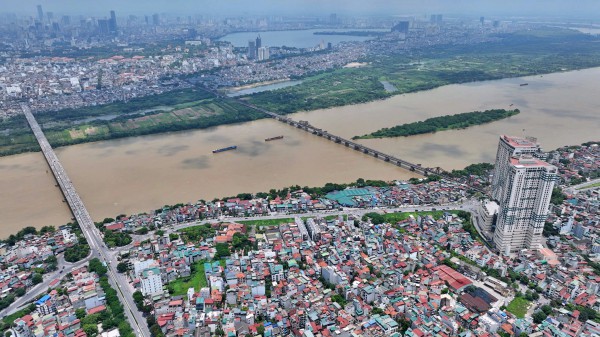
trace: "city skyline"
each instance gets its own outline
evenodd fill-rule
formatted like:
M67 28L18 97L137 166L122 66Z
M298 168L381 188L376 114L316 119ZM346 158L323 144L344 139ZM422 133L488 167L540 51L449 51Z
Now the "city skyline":
M215 2L192 2L180 0L171 1L155 0L139 2L134 0L125 2L112 0L100 2L66 0L60 1L38 0L27 0L23 1L7 0L0 12L36 15L36 6L41 5L46 11L74 14L96 15L112 10L126 14L146 14L154 12L170 14L217 15L319 15L326 16L333 12L343 15L419 15L441 12L452 15L474 15L535 16L555 17L558 12L562 16L579 17L592 19L600 14L600 2L589 0L578 1L578 6L573 6L569 1L559 0L542 1L538 0L520 1L516 0L500 1L487 1L461 0L452 2L440 0L394 2L386 0L377 0L367 3L356 0L347 1L333 0L326 3L313 0L293 1L256 0L250 5L240 0L231 0Z

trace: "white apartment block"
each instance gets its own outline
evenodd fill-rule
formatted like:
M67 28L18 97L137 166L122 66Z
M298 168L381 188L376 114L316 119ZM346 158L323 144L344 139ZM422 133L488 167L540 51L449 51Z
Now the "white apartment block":
M143 271L141 279L141 289L143 294L152 296L156 295L163 294L163 285L159 268L151 268Z
M502 135L499 142L492 181L492 199L499 201L503 193L502 189L506 187L506 181L510 165L510 158L514 157L518 157L523 154L528 154L538 158L542 155L542 151L535 138L524 138Z
M502 254L509 254L517 252L522 249L534 249L541 246L542 233L554 184L557 178L557 168L533 156L539 148L527 140L521 143L522 139L502 136L500 140L495 171L493 190L494 196L498 201L500 207L493 239L496 246ZM525 151L519 151L522 147Z

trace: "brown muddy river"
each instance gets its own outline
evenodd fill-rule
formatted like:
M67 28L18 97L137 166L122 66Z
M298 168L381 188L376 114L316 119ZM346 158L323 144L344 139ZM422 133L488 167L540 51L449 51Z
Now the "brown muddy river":
M284 187L294 184L315 186L330 182L349 182L361 177L368 179L408 179L412 173L272 120L261 120L248 123L208 129L78 145L57 149L57 153L94 219L146 211L170 204ZM404 138L361 140L364 144L412 162L449 169L461 168L473 162L493 161L499 134L536 136L545 149L600 139L600 89L597 85L600 74L600 68L532 77L447 86L425 92L403 95L371 103L293 114L291 118L310 121L314 125L344 137L364 134L382 128L443 115L497 108L519 108L521 113L508 119L470 128ZM4 237L25 226L61 225L69 221L70 215L40 153L33 153L0 158L0 237ZM212 155L211 150L237 144L237 150ZM267 142L263 139L284 134L285 139Z

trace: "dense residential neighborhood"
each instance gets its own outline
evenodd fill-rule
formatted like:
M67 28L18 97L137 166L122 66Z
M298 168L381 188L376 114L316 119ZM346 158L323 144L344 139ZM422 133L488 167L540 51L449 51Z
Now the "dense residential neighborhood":
M41 150L48 165L37 171L41 154L17 157L26 161L0 165L0 175L15 184L1 190L18 195L24 179L31 179L29 188L43 205L47 201L33 176L57 183L47 190L62 194L66 225L51 227L49 210L27 197L8 195L9 222L21 230L0 240L0 335L13 337L600 337L600 141L589 130L559 143L591 141L546 152L526 131L536 119L558 115L594 123L598 119L563 108L537 106L525 96L572 82L542 79L543 75L600 66L600 25L578 18L572 23L561 17L502 16L427 14L398 16L394 1L384 1L383 16L365 10L351 18L351 1L334 14L334 0L296 13L266 15L258 1L223 5L197 4L201 14L175 12L186 6L181 2L158 14L150 0L135 15L118 8L75 15L79 3L46 2L10 13L0 10L0 157ZM181 131L149 164L137 163L135 154L148 151L150 136L119 158L127 178L109 176L117 188L106 188L106 180L78 192L74 185L96 178L88 164L70 178L66 169L102 156L96 171L112 166L102 155L74 156L64 167L56 147L85 143L113 152L100 141L203 128L208 137L196 141ZM349 153L356 153L396 171L384 174L365 164L363 171L337 172L356 164L328 151L314 158L292 150L303 143L269 125L259 136L246 135L246 123L265 117ZM101 202L125 213L131 211L113 193L179 194L193 184L193 198L218 191L249 192L154 207L136 214L99 213L89 194L108 195ZM377 119L377 132L398 138L350 140L361 128L335 129L341 118L353 119L346 126ZM192 174L188 177L157 166L158 161L177 163L174 154L198 146L220 145L178 163ZM459 147L455 141L460 131L460 144L499 136L495 160L491 149ZM244 147L249 144L286 153L279 165ZM340 106L352 114L330 114L331 122L318 121L311 112ZM470 105L479 110L477 123L449 114ZM180 181L160 191L145 188L168 177ZM260 178L277 188L262 192L246 182ZM457 84L439 96L412 97L451 84ZM287 185L292 181L333 181L318 187ZM161 175L142 178L142 165L150 166ZM403 98L388 107L375 107L376 100ZM497 92L476 83L498 79ZM534 131L567 123L557 117ZM393 134L404 123L418 131ZM305 165L301 176L288 169L301 162ZM483 161L450 171L465 160ZM451 4L454 12L465 11L462 1ZM489 112L506 112L511 109L502 122ZM467 91L481 99L461 102ZM210 181L217 189L189 183ZM342 165L330 170L326 159ZM567 4L582 11L591 6ZM522 130L523 136L500 134ZM290 180L276 179L283 170ZM235 13L244 9L261 15ZM225 188L225 178L234 188Z

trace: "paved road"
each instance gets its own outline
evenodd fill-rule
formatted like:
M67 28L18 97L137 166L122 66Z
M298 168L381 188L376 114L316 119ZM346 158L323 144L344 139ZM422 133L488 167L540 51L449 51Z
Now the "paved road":
M45 136L41 128L35 119L28 106L23 103L21 107L28 122L53 173L74 216L81 228L83 233L86 238L94 257L99 257L102 261L107 261L107 254L108 248L104 245L100 231L96 228L92 219L67 174ZM126 315L129 320L132 327L138 336L151 336L146 323L142 315L133 304L131 292L123 293L122 288L122 284L116 276L116 266L109 264L107 265L109 281L116 289L119 298L124 305Z
M365 214L371 212L383 211L388 213L395 212L407 212L422 211L443 210L462 210L467 211L473 214L477 210L479 203L475 200L467 200L462 202L449 204L424 206L418 205L410 205L398 207L359 208L345 208L342 210L334 210L300 213L280 213L266 216L248 217L223 217L216 219L212 219L200 221L195 221L176 224L163 227L166 233L170 233L181 229L207 223L227 222L231 222L253 220L266 220L292 218L296 216L303 217L308 217L327 216L343 214L352 214L360 218Z
M598 183L600 183L600 178L593 180L576 185L570 186L565 188L565 192L572 194L573 193L578 192L582 192L586 191L590 189L599 189L600 187L597 186L593 187L592 186Z
M43 282L28 289L25 295L15 300L11 306L1 311L0 312L0 318L11 314L19 310L40 295L48 290L50 283L56 279L60 279L67 273L86 264L91 259L92 253L86 258L75 263L66 262L62 254L58 256L57 270L43 275Z

